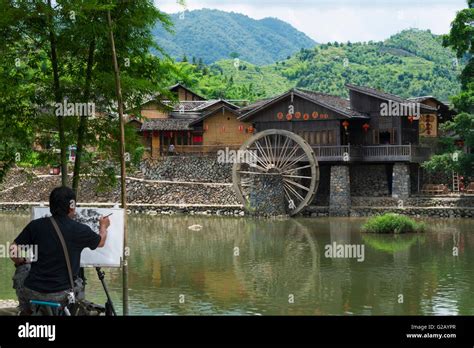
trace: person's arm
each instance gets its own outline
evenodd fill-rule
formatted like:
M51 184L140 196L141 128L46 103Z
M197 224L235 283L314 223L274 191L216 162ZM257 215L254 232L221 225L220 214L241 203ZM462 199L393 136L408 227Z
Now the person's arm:
M24 257L17 257L19 253L18 251L18 247L16 243L13 243L10 247L10 258L16 266L19 266L27 263L29 261Z
M99 220L99 234L101 238L101 239L98 246L96 247L100 248L104 247L106 242L107 236L108 231L107 230L110 225L110 221L108 217L104 217L100 219Z
M23 265L29 262L27 258L21 257L20 252L21 251L19 247L20 246L33 244L32 223L30 222L23 230L13 242L10 247L10 259L14 262L15 266Z

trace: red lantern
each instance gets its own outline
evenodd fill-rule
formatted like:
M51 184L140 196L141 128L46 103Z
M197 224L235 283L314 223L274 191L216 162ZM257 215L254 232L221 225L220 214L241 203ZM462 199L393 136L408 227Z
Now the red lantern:
M284 116L285 115L281 112L280 111L277 115L278 120L283 120Z
M367 133L370 127L371 126L367 123L365 123L362 127L365 133Z
M301 117L301 112L296 112L295 114L295 118L298 119L302 118Z
M317 113L316 111L312 113L312 117L313 119L317 119L319 115L318 112Z
M349 124L349 123L346 119L342 124L345 130L347 131Z
M248 126L248 133L253 133L254 129L251 125L249 128Z
M225 132L225 126L222 126L221 128L221 132Z
M408 119L411 125L412 122L413 124L414 118L413 116L408 116Z
M292 114L288 113L286 117L286 118L288 121L292 120L293 116Z
M305 113L303 116L303 118L305 121L309 119L309 117L310 117L308 113Z
M240 126L238 128L240 132L242 132L244 128L242 125L238 125Z

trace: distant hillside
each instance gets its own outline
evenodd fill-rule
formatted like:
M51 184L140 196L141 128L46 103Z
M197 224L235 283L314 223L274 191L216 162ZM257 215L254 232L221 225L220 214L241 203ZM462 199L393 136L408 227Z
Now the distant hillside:
M236 68L230 59L219 61L209 67L212 76L220 76L227 82L219 87L210 83L205 75L196 87L207 93L225 95L230 92L233 98L238 97L252 99L271 96L293 87L300 87L347 97L346 83L350 83L377 88L405 97L428 95L433 95L443 100L448 100L449 96L456 94L460 90L458 76L462 68L462 61L457 67L453 62L455 55L450 49L442 47L440 37L425 31L412 29L404 31L382 42L356 43L333 43L319 45L313 48L300 50L289 59L285 59L274 64L259 66L243 62ZM242 95L236 95L236 90L242 91ZM230 85L236 87L231 90Z
M157 43L169 54L180 61L185 55L190 61L192 57L201 58L205 64L209 64L238 55L239 59L258 65L271 64L279 60L285 59L301 49L314 47L316 43L310 38L287 23L274 18L267 18L260 20L255 20L242 14L225 12L216 10L202 9L204 10L184 11L184 19L178 14L172 14L171 17L174 24L174 34L167 33L160 25L155 29L154 33Z

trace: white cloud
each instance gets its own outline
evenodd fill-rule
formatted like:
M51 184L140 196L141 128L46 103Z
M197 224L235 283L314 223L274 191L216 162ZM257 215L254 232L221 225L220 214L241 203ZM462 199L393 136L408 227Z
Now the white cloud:
M186 0L186 8L190 10L205 8L210 8L241 13L256 19L261 19L267 17L276 17L289 23L318 42L339 41L339 42L356 41L382 40L404 29L411 28L429 29L436 34L443 34L449 32L450 24L457 11L467 7L465 0L318 0ZM156 0L155 3L160 10L170 13L180 12L184 8L175 0Z

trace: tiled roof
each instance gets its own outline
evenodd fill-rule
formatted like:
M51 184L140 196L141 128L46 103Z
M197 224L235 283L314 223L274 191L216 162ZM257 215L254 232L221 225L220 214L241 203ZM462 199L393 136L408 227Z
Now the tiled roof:
M368 116L356 111L350 109L350 102L346 99L322 93L299 89L295 88L285 93L275 97L257 102L249 106L242 108L239 110L242 116L239 118L243 121L259 110L264 108L286 97L292 93L308 100L312 101L320 106L325 107L337 113L349 118L368 118Z
M352 90L359 92L385 100L391 100L400 103L407 103L414 102L400 97L396 95L385 92L375 89L367 87L359 86L348 84L346 84L346 87ZM423 104L421 104L421 108L427 111L436 111L436 108Z

